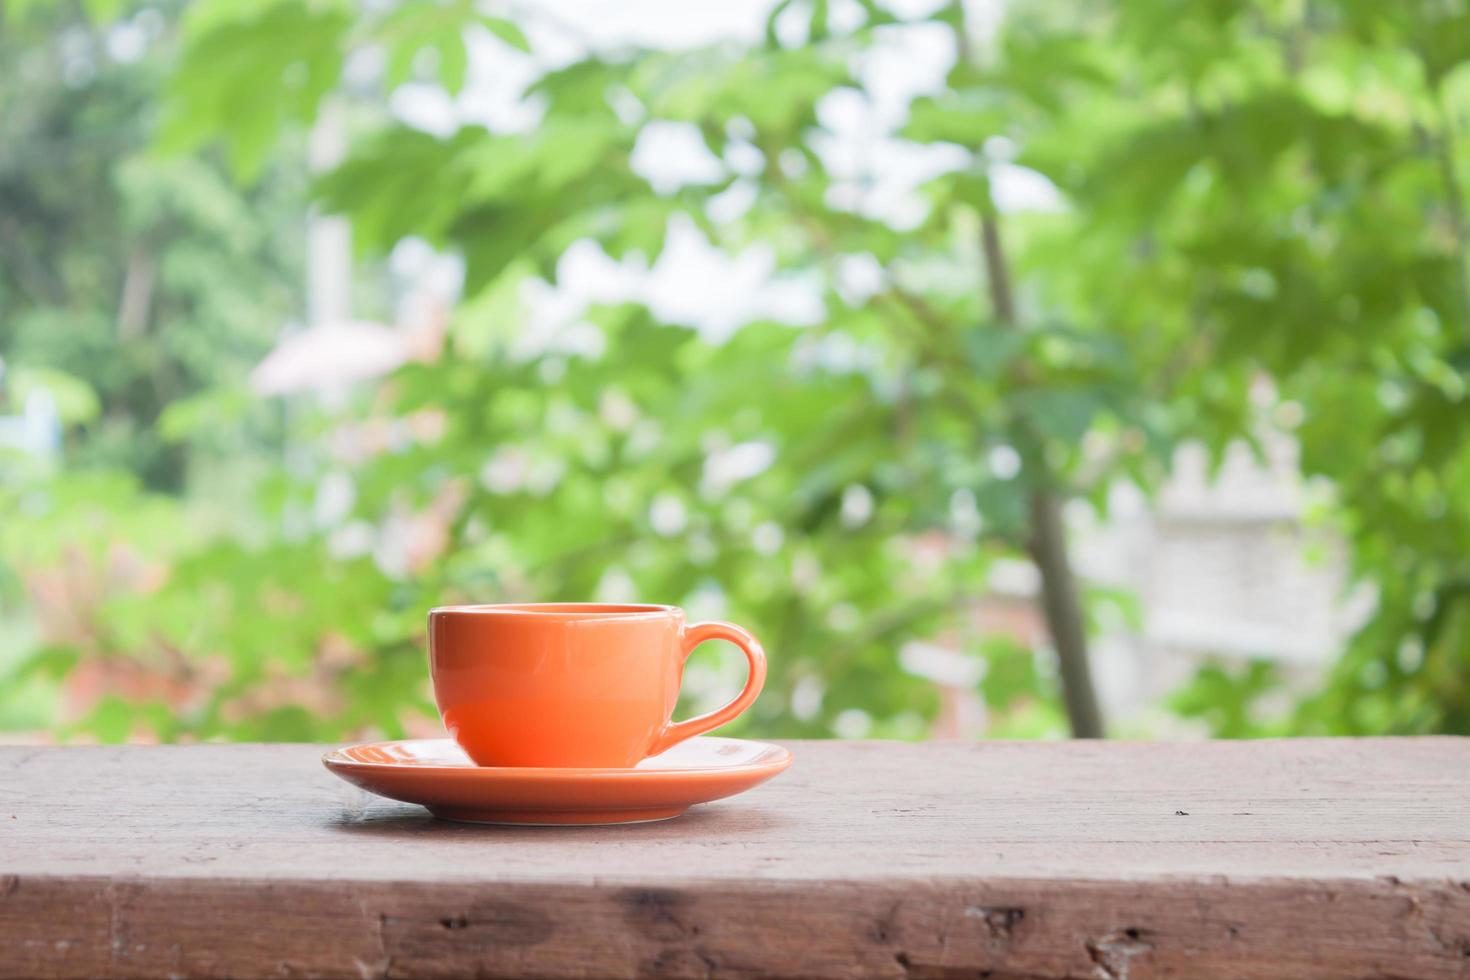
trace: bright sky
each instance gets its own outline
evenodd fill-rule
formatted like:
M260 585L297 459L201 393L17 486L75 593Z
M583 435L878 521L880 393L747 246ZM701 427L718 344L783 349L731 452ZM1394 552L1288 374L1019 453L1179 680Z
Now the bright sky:
M534 126L538 114L517 97L524 86L546 68L570 62L592 49L609 50L631 45L676 48L727 40L756 41L762 36L770 0L728 0L716 4L669 0L623 0L614 7L603 0L541 0L527 9L525 24L535 54L524 55L487 34L475 40L467 87L456 99L431 84L402 86L393 96L392 109L409 124L441 134L473 121L504 131ZM734 258L717 252L688 221L673 224L663 255L651 270L635 262L614 263L590 241L571 248L561 262L558 287L532 296L534 324L545 331L575 320L589 303L643 300L661 317L721 335L756 317L773 317L796 323L812 323L821 316L819 294L808 284L772 281L773 258L768 249L753 248ZM940 89L954 56L944 28L925 26L892 33L858 67L872 95L871 101L849 91L832 93L819 107L820 122L833 136L820 148L836 175L864 176L860 202L855 180L852 204L902 227L918 221L924 209L913 190L925 180L964 161L956 147L917 147L891 138L915 96ZM634 166L660 190L710 178L717 165L692 126L665 122L648 128L635 150ZM1017 166L1002 166L994 181L999 205L1006 210L1058 207L1055 189L1042 176ZM406 243L394 255L393 269L410 281L431 281L452 288L458 278L457 265L416 243ZM1002 0L971 0L972 20L982 31L994 28ZM934 8L934 0L910 0L893 5L908 16ZM834 0L832 16L838 23L858 10L851 0ZM740 208L740 190L727 195L731 208Z

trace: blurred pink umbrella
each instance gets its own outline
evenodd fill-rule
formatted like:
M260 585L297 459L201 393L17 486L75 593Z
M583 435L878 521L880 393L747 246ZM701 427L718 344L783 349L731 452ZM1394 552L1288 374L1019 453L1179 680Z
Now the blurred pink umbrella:
M410 357L410 337L377 322L349 320L324 323L286 336L253 370L249 378L252 391L261 396L283 395L300 392L338 389L352 383L386 375L402 365Z

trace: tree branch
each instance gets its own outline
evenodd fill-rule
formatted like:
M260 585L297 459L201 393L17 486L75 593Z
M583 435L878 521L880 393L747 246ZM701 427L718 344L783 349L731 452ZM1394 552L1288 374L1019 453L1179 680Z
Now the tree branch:
M1029 551L1041 577L1043 614L1059 660L1063 697L1072 733L1077 738L1103 738L1104 726L1091 674L1085 625L1080 597L1069 559L1061 503L1052 486L1052 478L1043 455L1035 454L1026 463L1031 484ZM1014 326L1017 322L1011 278L999 234L997 215L989 211L982 213L982 254L995 317L999 322Z

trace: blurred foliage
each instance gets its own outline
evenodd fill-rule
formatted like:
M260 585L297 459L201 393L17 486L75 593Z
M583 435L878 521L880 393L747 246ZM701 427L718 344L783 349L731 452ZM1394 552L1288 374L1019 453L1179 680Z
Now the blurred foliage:
M1148 0L1015 6L992 38L954 2L911 21L864 2L839 19L822 0L777 3L764 42L683 50L602 50L542 72L524 92L539 121L514 132L466 124L440 136L413 129L383 108L404 82L463 89L475 44L510 59L533 47L535 15L473 4L202 0L136 64L115 65L103 49L110 14L89 23L38 4L6 26L0 85L26 94L0 122L0 340L16 400L22 370L50 370L69 425L64 469L0 459L0 586L36 610L35 635L14 640L11 692L64 684L60 730L104 737L330 738L417 730L430 715L422 658L424 611L440 602L641 598L748 624L773 652L768 693L732 732L920 736L941 706L933 683L901 667L905 642L939 636L977 660L993 732L1034 737L1063 730L1051 662L1009 636L981 634L971 613L996 561L1026 558L1029 496L1039 490L1085 501L1101 513L1120 480L1153 491L1181 440L1200 440L1215 456L1274 425L1300 440L1303 470L1337 489L1327 520L1347 537L1356 577L1377 591L1376 611L1323 684L1284 708L1272 669L1209 667L1170 706L1221 734L1470 731L1470 459L1462 420L1470 360L1470 238L1461 191L1470 17L1453 4L1283 0L1188 6ZM299 199L300 135L329 99L357 107L349 156L312 190L321 207L350 216L360 253L381 257L410 237L464 257L466 290L443 345L342 405L299 398L281 415L239 394L241 372L289 316L300 259L277 239ZM553 283L570 246L588 240L619 262L657 263L673 222L686 222L727 253L768 246L779 278L812 287L823 301L816 325L749 322L724 337L663 321L641 304L600 308L558 331L529 320L525 291ZM873 105L873 72L908 32L939 33L957 54L942 91L918 97L886 144L941 160L910 219L885 212L872 170L833 151L827 112ZM633 166L639 141L655 124L695 134L718 176L666 188ZM117 304L134 254L147 254L173 299L154 301L143 329L123 332ZM999 179L1028 170L1052 182L1065 208L1003 215L991 191ZM700 655L690 668L690 707L716 700L737 682L733 660ZM106 132L129 142L151 132L168 155L74 149ZM90 38L92 79L56 87L75 37ZM150 448L214 464L184 481L180 464L142 463ZM120 14L129 25L167 16L147 6ZM1014 287L1019 325L993 312ZM109 425L126 427L129 451L109 449Z
M1329 479L1337 494L1333 519L1349 540L1354 574L1376 590L1376 610L1319 691L1288 716L1249 725L1239 716L1224 723L1233 734L1283 730L1304 733L1470 731L1470 633L1466 632L1467 435L1465 394L1470 355L1470 251L1464 202L1463 129L1470 77L1459 65L1470 55L1470 11L1456 4L1284 3L1216 6L1184 29L1162 4L1120 4L1115 26L1127 68L1095 107L1106 126L1071 129L1077 141L1040 141L1020 158L1053 178L1078 205L1085 243L1070 290L1074 305L1116 325L1173 334L1171 398L1194 406L1193 433L1217 447L1242 427L1246 387L1231 380L1264 374L1274 387L1266 412L1299 439L1304 473ZM1233 681L1247 701L1270 687L1254 668ZM1163 35L1198 38L1160 53L1153 45ZM1219 686L1221 675L1206 674L1199 683Z
M301 261L297 240L303 183L285 150L269 179L243 191L210 156L161 158L149 151L150 132L167 70L158 50L168 44L166 11L145 7L124 25L108 27L44 7L0 29L0 354L12 368L8 386L12 399L23 402L29 383L45 371L49 387L71 412L82 411L69 446L69 465L133 471L154 489L183 490L190 453L165 439L154 424L167 406L200 392L241 383L243 373L273 344L280 325L298 303ZM252 445L269 445L274 428L268 415L239 434Z

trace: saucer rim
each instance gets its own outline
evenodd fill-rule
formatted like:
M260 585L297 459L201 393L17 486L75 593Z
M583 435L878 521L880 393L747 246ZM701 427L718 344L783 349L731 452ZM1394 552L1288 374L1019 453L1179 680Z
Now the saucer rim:
M569 777L654 780L702 774L732 774L748 772L784 771L795 758L790 749L775 742L726 736L700 735L690 740L735 742L759 745L776 750L777 754L767 759L722 766L699 765L654 769L638 769L634 767L541 767L450 765L424 765L356 760L345 757L343 753L358 748L414 742L454 742L448 737L374 740L335 747L322 755L321 761L328 770L389 770L403 773L454 774L462 778L473 773L472 778L562 779Z

